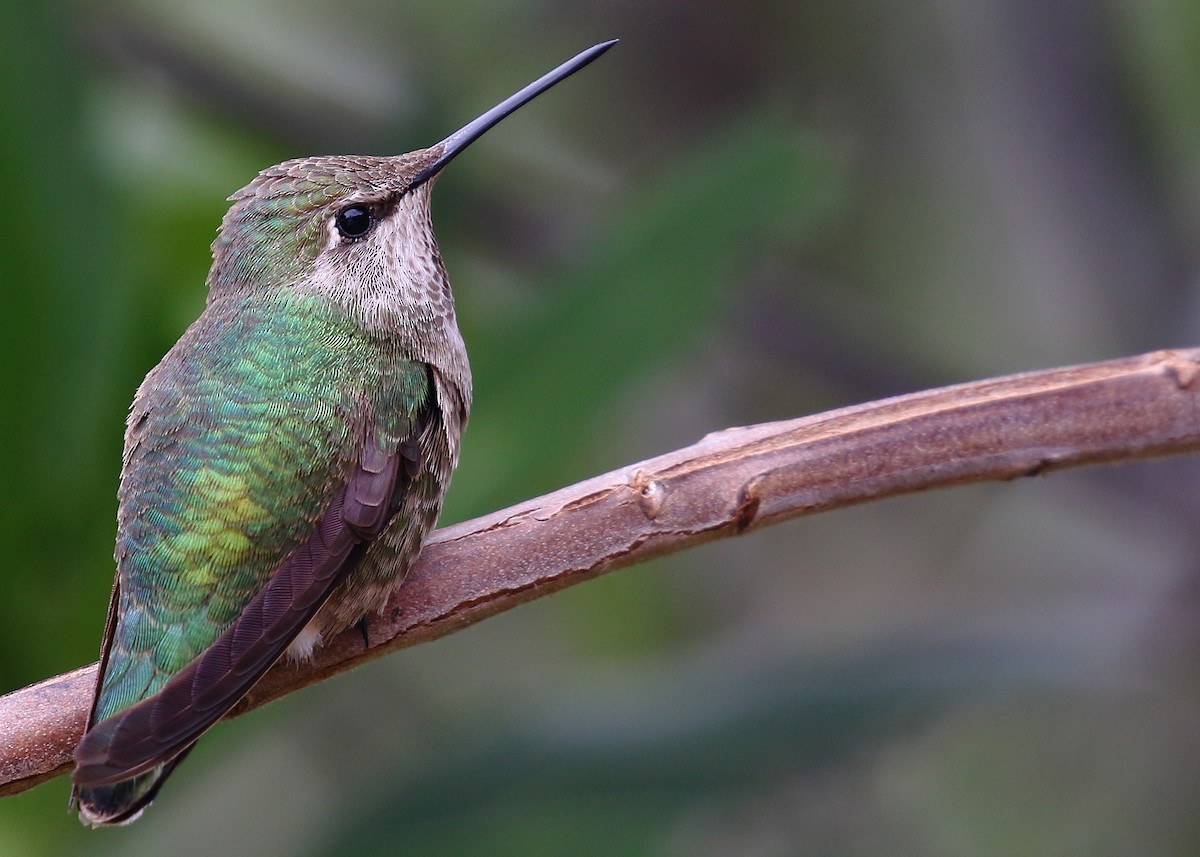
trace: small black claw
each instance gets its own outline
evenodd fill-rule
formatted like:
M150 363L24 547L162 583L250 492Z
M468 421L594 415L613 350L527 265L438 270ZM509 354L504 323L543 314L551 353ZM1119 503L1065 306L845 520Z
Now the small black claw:
M356 624L355 626L359 631L361 635L365 649L370 648L370 644L368 622L368 616L363 616Z

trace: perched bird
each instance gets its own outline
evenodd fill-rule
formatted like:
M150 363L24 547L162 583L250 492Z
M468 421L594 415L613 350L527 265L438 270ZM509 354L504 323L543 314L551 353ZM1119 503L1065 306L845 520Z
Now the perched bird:
M591 47L430 148L392 157L336 156L292 160L267 169L234 196L215 241L205 310L140 385L128 417L120 485L115 578L103 640L96 694L83 738L75 751L72 800L85 824L127 823L139 816L199 737L243 696L285 651L304 659L323 640L365 619L396 589L436 520L459 450L471 400L470 370L445 269L432 230L429 205L432 182L448 162L502 118L605 52L616 40Z

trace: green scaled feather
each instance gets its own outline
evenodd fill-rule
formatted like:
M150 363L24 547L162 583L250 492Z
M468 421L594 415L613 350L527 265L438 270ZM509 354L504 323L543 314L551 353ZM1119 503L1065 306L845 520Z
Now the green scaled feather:
M364 334L327 302L284 289L254 300L234 298L212 303L141 386L130 414L121 487L116 556L118 571L114 624L106 643L104 667L90 726L159 691L169 678L208 647L233 621L287 555L305 540L357 460L368 426L381 443L394 448L411 435L430 394L427 367L404 358L390 342ZM115 785L78 788L75 796L82 808L110 816L121 807L145 804L171 765Z

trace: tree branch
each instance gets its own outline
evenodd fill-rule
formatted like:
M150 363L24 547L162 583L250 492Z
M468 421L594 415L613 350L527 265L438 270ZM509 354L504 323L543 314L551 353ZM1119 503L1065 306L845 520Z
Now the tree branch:
M494 614L603 573L710 540L738 534L801 515L934 487L1038 474L1063 467L1182 453L1200 449L1200 349L1157 352L1132 358L964 384L880 401L804 418L718 432L689 447L612 472L433 534L402 588L370 624L370 645L353 629L332 640L310 664L278 664L232 712L234 716L391 651L436 638ZM15 793L67 771L90 704L95 664L0 697L0 796Z

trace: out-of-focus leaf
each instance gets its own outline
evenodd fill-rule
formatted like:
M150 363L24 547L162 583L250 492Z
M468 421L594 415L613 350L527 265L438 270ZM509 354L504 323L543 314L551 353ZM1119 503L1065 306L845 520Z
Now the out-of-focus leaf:
M829 214L839 191L839 174L831 154L820 142L793 125L768 115L751 118L679 155L663 175L649 175L617 200L591 251L585 254L576 270L554 276L551 298L529 322L471 343L477 402L453 498L455 506L478 513L517 499L513 488L535 494L589 474L582 452L592 440L598 413L613 403L632 377L646 377L711 328L720 310L736 300L742 271L772 249L802 245Z

